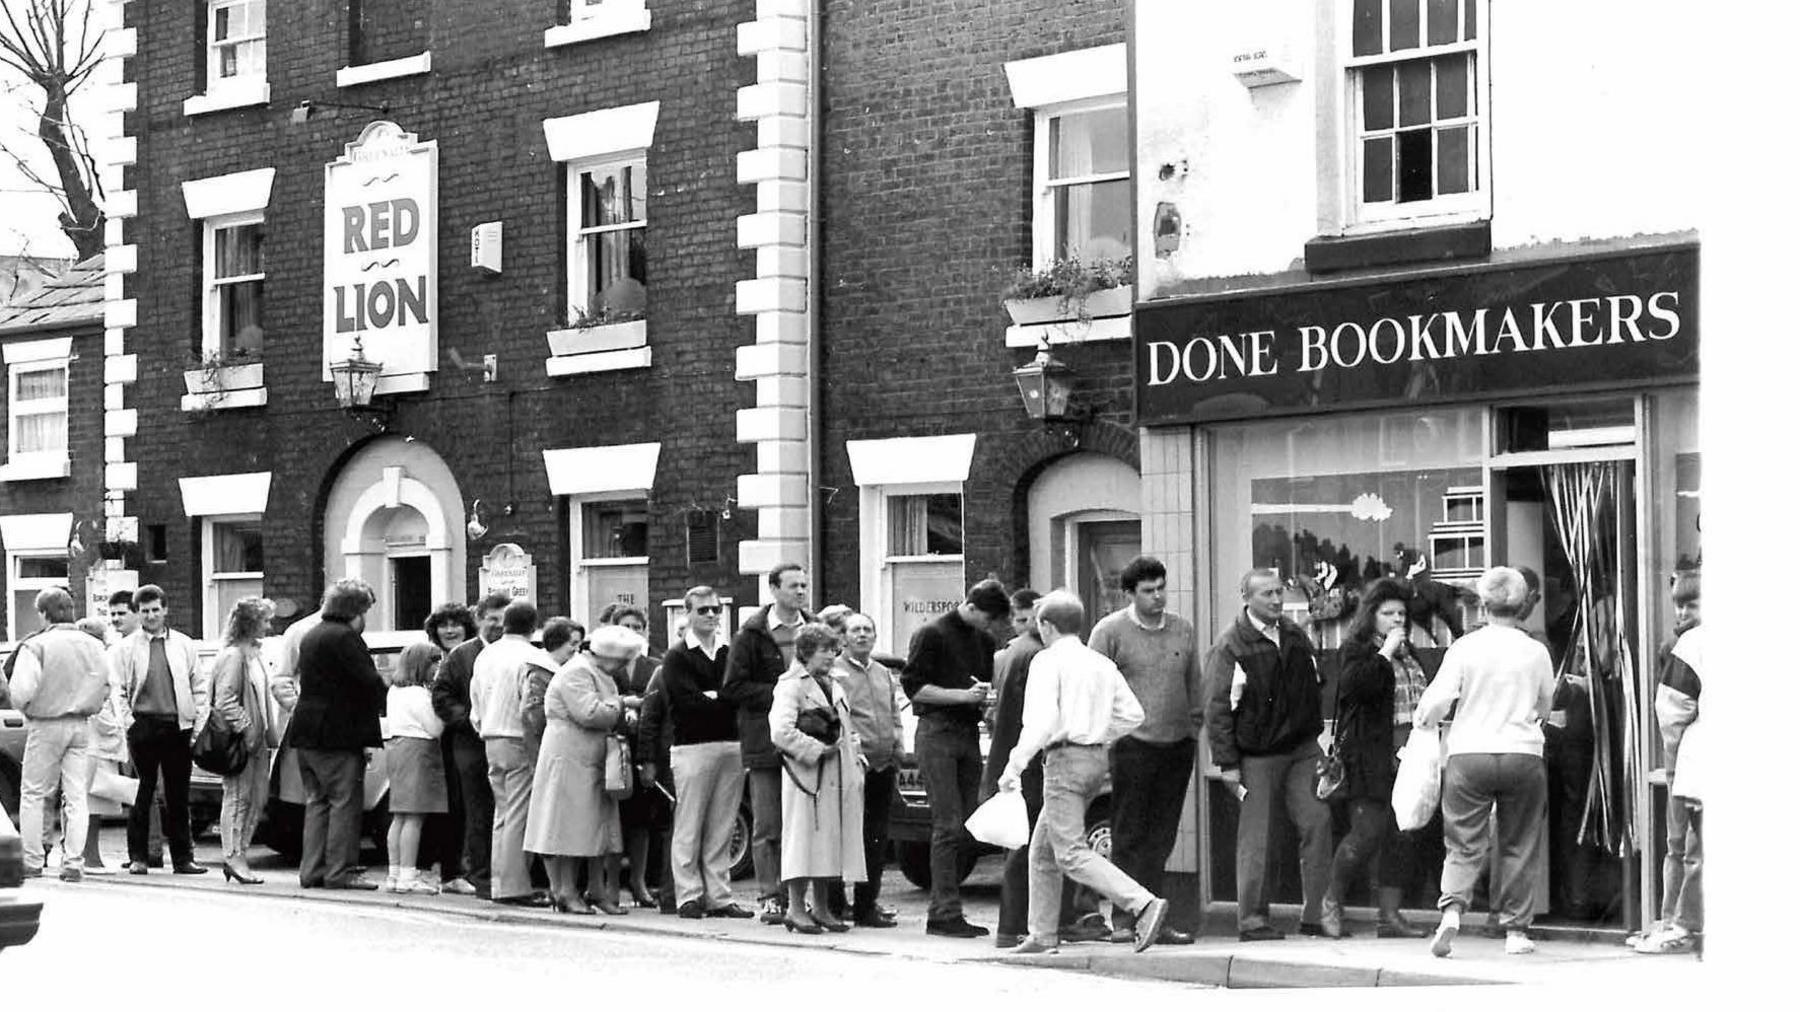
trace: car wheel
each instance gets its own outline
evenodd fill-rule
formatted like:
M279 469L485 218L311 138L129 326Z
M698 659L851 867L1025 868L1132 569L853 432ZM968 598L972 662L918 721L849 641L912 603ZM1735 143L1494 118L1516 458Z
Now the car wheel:
M898 863L903 875L911 884L920 889L927 890L931 887L930 848L929 842L906 842L895 844ZM968 850L963 853L959 862L959 884L971 874L980 856L975 850Z
M388 803L385 796L376 806L363 814L362 828L380 864L387 863L387 842L388 830L392 820L388 810Z
M302 852L304 807L272 798L267 807L268 818L263 827L263 841L286 861L292 863L298 863Z
M734 880L745 878L753 874L754 864L751 852L751 843L753 824L752 810L747 802L740 806L734 818L728 850L729 864L729 877Z
M21 767L8 755L0 754L0 808L4 808L8 817L16 824L18 820L22 780Z

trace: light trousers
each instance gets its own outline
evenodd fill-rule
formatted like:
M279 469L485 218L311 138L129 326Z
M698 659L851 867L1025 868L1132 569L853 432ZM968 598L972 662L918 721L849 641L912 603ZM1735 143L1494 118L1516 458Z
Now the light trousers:
M93 759L86 752L88 744L88 718L83 716L29 720L21 772L20 831L23 838L24 866L28 869L42 869L48 856L44 840L45 799L60 787L63 816L63 850L65 867L80 867L80 853L86 841L88 822L87 790L92 774Z
M534 772L522 738L484 738L490 788L494 805L491 851L491 898L498 899L529 894L532 890L524 843L526 824Z
M1509 753L1451 754L1444 768L1442 794L1446 855L1442 871L1439 909L1469 909L1472 892L1486 865L1490 846L1498 850L1499 868L1491 887L1489 907L1500 912L1500 925L1510 931L1530 928L1536 901L1537 870L1542 857L1542 828L1547 815L1547 784L1545 763L1541 756Z
M1703 931L1701 814L1693 810L1684 799L1670 796L1668 807L1667 849L1663 865L1664 892L1661 908L1661 919L1666 923L1697 934Z
M220 830L223 855L227 860L246 857L255 830L267 801L270 770L269 750L265 747L252 750L247 766L237 775L222 778L222 792Z
M730 871L730 847L732 831L743 791L745 774L737 741L724 741L673 746L669 752L676 799L673 813L670 858L677 906L695 901L708 908L719 907L731 902Z
M1073 745L1048 750L1044 762L1043 806L1031 836L1028 918L1032 938L1049 944L1056 942L1062 909L1063 876L1092 889L1110 901L1116 911L1129 911L1134 917L1155 897L1146 889L1092 849L1088 843L1085 820L1089 806L1106 788L1109 770L1106 747Z

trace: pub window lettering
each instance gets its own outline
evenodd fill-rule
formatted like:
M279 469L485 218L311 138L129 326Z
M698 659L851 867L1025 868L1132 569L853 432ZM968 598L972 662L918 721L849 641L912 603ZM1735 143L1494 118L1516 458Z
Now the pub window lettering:
M1038 112L1034 162L1037 202L1034 218L1034 259L1039 266L1056 259L1079 258L1083 260L1120 259L1131 254L1132 215L1130 177L1130 143L1127 109L1121 96L1043 109Z
M1355 222L1369 223L1443 215L1464 216L1486 212L1483 117L1486 93L1486 0L1352 0L1348 70L1350 133L1350 197Z
M569 312L571 326L586 327L644 320L647 301L647 194L646 156L642 152L569 165Z
M206 85L209 92L262 84L265 79L266 0L208 0L206 7Z
M201 347L203 356L221 361L259 358L263 350L264 224L262 211L208 219L202 224L203 325Z

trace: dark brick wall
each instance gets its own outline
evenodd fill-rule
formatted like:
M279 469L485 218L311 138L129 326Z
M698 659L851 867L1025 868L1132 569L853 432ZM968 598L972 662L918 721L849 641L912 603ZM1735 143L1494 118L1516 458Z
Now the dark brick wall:
M1014 108L1003 67L1004 62L1125 41L1126 4L1120 0L832 0L826 6L824 318L827 429L823 484L841 489L826 511L825 572L817 584L819 600L855 602L859 597L858 502L844 441L973 431L980 434L964 500L967 569L971 581L991 573L1014 586L1028 573L1024 491L1045 463L1078 447L1112 454L1136 466L1136 440L1132 434L1129 342L1059 347L1056 354L1076 369L1077 400L1095 407L1099 416L1067 438L1026 420L1011 372L1033 353L1003 346L1008 319L997 298L1007 271L1031 258L1032 111Z
M79 614L85 614L85 570L99 565L98 545L103 529L104 431L103 396L103 332L97 324L86 327L0 335L0 345L67 336L73 338L68 391L70 475L63 478L0 482L0 515L71 512L79 526L86 552L70 560L70 589L76 598ZM10 384L0 377L0 405L10 398ZM0 432L0 459L4 458L8 440L4 432ZM6 636L4 613L0 612L0 640ZM5 591L6 572L0 568L0 594ZM6 424L6 407L0 406L0 424Z
M412 56L434 47L433 0L350 0L350 64L359 65Z
M735 475L754 469L754 449L735 443L735 410L753 403L753 388L735 381L733 347L753 340L752 322L733 313L734 282L754 273L754 257L735 248L735 218L754 209L754 190L735 183L735 155L754 144L754 127L734 122L736 88L754 81L754 62L735 55L736 25L754 16L753 0L651 0L652 30L546 51L542 34L567 8L553 0L500 5L474 0L430 3L433 70L427 75L339 90L348 4L326 0L269 5L269 107L183 117L180 103L193 92L194 31L188 14L139 3L126 8L142 54L127 65L142 107L128 119L140 151L126 184L139 190L141 217L125 222L126 241L138 244L140 266L126 293L138 300L139 326L127 337L141 373L126 402L141 409L140 437L127 445L141 482L128 507L145 522L170 524L169 561L145 567L143 579L164 585L182 622L198 611L198 531L183 515L177 477L269 469L275 473L264 532L269 597L315 600L321 583L322 516L334 471L375 429L338 411L321 373L323 171L375 114L323 108L305 125L290 125L289 112L302 99L390 105L390 119L439 147L439 369L429 393L396 397L388 431L424 440L448 462L467 501L480 497L491 532L469 548L468 589L473 595L479 558L497 541L517 541L536 557L542 606L552 613L567 609L566 506L548 493L542 448L661 441L650 538L652 603L704 580L748 602L756 588L735 576L738 540L754 536L754 513L724 523L721 561L689 571L685 549L685 509L716 508L735 492ZM559 327L565 272L563 172L546 154L542 119L651 100L661 101L654 146L648 154L651 369L552 379L545 374L545 331ZM176 408L199 331L195 229L182 202L181 181L271 165L277 169L267 220L267 407L187 417ZM505 272L493 277L466 267L470 227L494 219L505 223ZM451 348L470 363L498 353L499 381L491 385L450 365Z

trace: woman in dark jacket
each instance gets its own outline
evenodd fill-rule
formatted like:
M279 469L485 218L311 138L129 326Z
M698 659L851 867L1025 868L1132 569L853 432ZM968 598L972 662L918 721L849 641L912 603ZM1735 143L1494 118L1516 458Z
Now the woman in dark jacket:
M661 832L669 828L672 814L663 795L656 790L652 779L642 776L640 771L633 795L621 802L620 808L630 872L629 887L635 903L640 908L655 908L658 904L649 887L649 868L662 866L662 857L651 855L651 845ZM623 678L619 688L624 694L644 697L648 694L651 678L660 665L661 656L647 653L637 657ZM642 637L648 637L647 613L635 605L621 604L611 612L610 623L628 628ZM641 711L627 713L628 733L636 739ZM636 758L641 765L654 756L640 753Z
M1343 899L1355 877L1373 861L1378 873L1379 938L1418 938L1426 933L1406 922L1398 909L1413 857L1412 835L1399 832L1391 804L1397 753L1410 730L1412 710L1427 681L1408 644L1407 588L1395 580L1382 579L1368 588L1342 647L1335 720L1339 754L1344 765L1345 779L1342 797L1349 807L1351 829L1338 845L1331 864L1329 885L1321 909L1321 924L1327 937L1344 937Z

